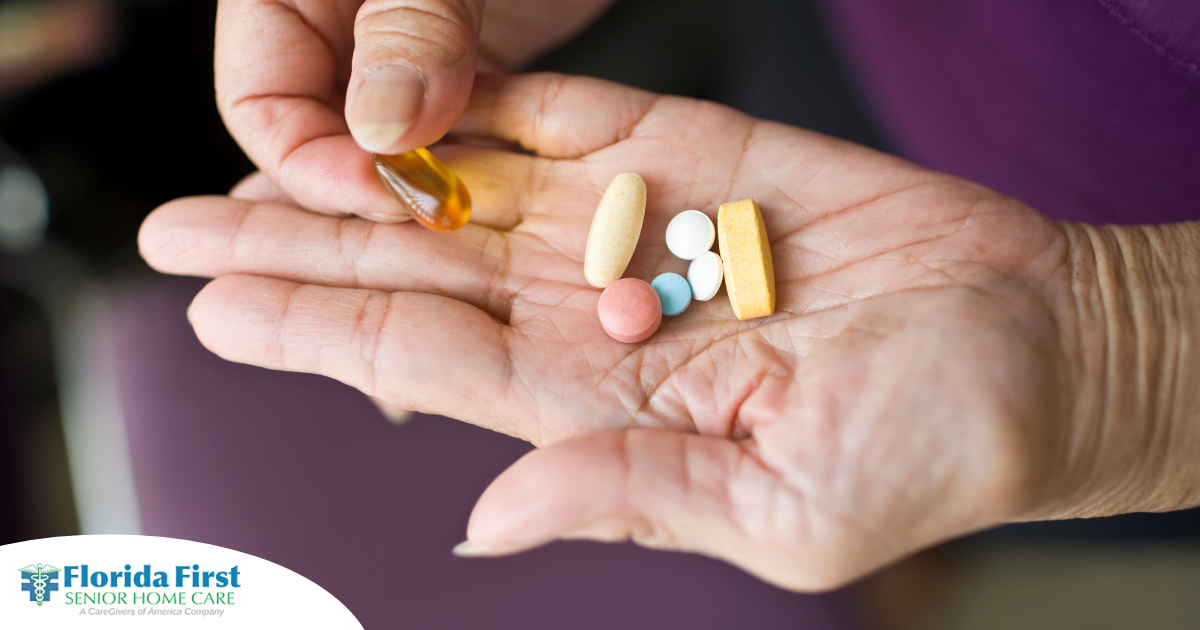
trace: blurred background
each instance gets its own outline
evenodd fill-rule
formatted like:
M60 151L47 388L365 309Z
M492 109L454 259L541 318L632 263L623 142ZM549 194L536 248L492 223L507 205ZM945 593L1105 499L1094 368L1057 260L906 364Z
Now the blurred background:
M473 563L451 557L449 549L463 538L469 508L488 482L529 447L508 438L442 418L419 416L402 425L391 425L357 392L322 377L277 373L226 363L198 346L183 312L203 280L160 277L144 266L135 250L138 225L155 206L178 196L223 193L254 168L225 131L214 105L211 68L215 0L1 0L0 5L0 544L76 533L146 533L210 542L264 557L304 574L343 600L367 627L707 627L914 629L969 628L1195 628L1200 609L1200 511L1000 528L924 552L838 593L810 597L776 590L716 561L622 546L562 543L517 558ZM835 50L821 13L811 0L646 0L620 2L580 37L536 63L534 68L592 75L661 92L713 99L749 112L886 150Z

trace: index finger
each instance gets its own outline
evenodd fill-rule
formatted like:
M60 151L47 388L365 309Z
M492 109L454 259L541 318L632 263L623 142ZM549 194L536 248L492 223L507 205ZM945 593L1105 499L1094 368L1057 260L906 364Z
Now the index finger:
M306 208L330 214L354 213L392 221L405 213L372 174L369 154L361 150L350 136L342 111L353 48L353 24L359 3L354 0L221 0L218 6L215 58L217 105L228 128L248 157L298 203Z

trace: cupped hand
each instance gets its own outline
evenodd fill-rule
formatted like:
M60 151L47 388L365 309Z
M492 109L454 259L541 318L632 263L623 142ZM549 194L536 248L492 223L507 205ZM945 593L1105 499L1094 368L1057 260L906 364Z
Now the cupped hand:
M610 4L611 0L490 0L424 0L220 0L217 19L215 69L218 107L229 130L253 162L289 195L311 210L333 214L353 213L386 221L400 220L407 215L374 178L366 151L394 154L433 143L449 130L467 104L477 66L493 71L516 67L573 35Z
M700 552L731 561L778 585L798 589L830 588L922 546L999 522L1050 516L1067 509L1073 470L1090 465L1073 415L1076 367L1071 268L1063 229L1014 199L871 150L701 101L658 96L591 79L530 75L480 81L455 134L516 141L537 155L450 144L438 152L465 180L476 204L471 224L454 234L434 233L419 226L313 215L288 204L213 197L177 200L152 213L139 236L144 257L164 272L218 277L196 297L188 315L204 345L229 360L331 376L399 407L448 415L542 445L493 482L473 512L463 555L511 553L559 538L632 539L646 546ZM643 344L620 344L605 335L595 314L600 291L584 282L582 256L592 214L607 183L623 170L641 173L649 188L643 235L626 276L645 278L687 267L664 247L664 228L674 214L694 207L714 217L718 204L752 197L760 204L772 244L778 295L776 314L747 322L735 319L724 290L665 323Z

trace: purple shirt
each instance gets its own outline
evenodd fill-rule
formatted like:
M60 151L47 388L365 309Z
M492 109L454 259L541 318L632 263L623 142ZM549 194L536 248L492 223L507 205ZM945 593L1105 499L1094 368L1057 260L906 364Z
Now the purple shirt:
M827 7L872 109L894 146L906 156L932 168L965 177L1022 200L1055 219L1108 223L1145 223L1200 219L1200 0L828 0Z

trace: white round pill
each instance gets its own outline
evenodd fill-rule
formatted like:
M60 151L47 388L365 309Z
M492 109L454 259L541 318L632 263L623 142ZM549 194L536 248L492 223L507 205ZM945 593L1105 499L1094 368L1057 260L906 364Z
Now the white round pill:
M705 301L712 299L718 291L722 283L723 277L723 267L721 257L716 252L708 252L692 261L687 272L687 279L692 291L694 300Z
M695 260L710 250L715 239L716 233L713 223L708 216L698 210L687 210L675 216L670 222L666 230L666 243L669 249L675 256L687 260Z

